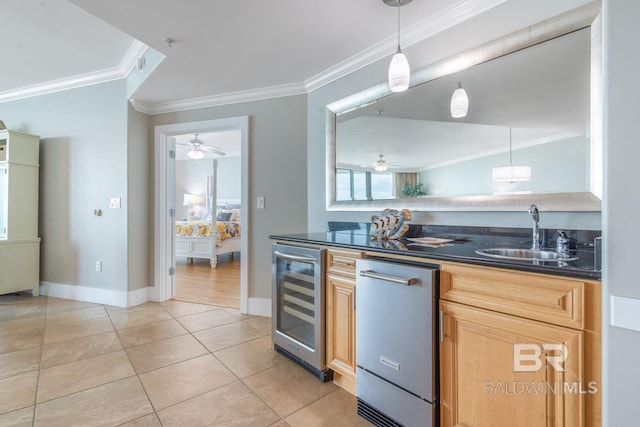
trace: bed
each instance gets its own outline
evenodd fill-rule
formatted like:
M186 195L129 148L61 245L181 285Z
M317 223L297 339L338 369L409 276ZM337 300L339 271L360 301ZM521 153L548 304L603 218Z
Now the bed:
M212 226L212 221L208 220L180 220L175 222L175 257L209 259L211 268L216 268L219 255L240 251L241 230L240 223L240 209L220 209L217 213L214 230Z
M200 213L203 219L196 219L192 217L188 219L175 221L175 257L180 257L204 259L209 259L211 268L216 268L219 255L237 252L241 252L241 204L239 198L228 198L218 199L217 194L217 162L214 158L212 162L212 175L207 176L206 189L206 203L205 214Z

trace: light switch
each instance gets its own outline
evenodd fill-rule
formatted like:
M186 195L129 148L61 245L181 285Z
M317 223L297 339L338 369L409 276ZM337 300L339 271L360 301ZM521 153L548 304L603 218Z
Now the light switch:
M108 199L108 206L106 206L110 209L119 209L121 206L121 198L119 197L112 197Z
M261 196L258 196L257 199L257 209L265 209L265 197Z

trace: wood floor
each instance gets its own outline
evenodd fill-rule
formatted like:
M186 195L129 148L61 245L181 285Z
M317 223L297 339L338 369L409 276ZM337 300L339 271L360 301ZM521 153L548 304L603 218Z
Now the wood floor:
M214 305L235 308L240 308L240 253L235 253L232 259L231 254L220 255L216 269L211 268L208 259L193 259L193 263L188 263L184 257L176 258L175 300Z

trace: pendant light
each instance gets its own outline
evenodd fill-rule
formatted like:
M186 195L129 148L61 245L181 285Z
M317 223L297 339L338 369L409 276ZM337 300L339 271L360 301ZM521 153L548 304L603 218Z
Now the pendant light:
M410 76L410 69L408 61L406 57L402 52L400 46L400 7L405 5L411 2L411 0L382 0L385 4L398 8L398 27L397 36L398 40L397 45L397 50L391 60L388 73L388 79L390 88L392 92L402 92L407 90L409 86Z
M451 99L450 106L451 116L454 118L462 118L466 116L468 111L469 104L469 100L467 94L465 90L459 81L458 87L454 92Z
M504 182L513 183L527 181L531 180L531 168L528 166L512 166L512 131L510 126L509 131L509 166L493 168L493 182Z

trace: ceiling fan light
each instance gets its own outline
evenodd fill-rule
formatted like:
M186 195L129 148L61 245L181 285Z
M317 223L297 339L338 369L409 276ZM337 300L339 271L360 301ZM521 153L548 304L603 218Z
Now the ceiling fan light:
M385 162L383 161L384 162L379 162L375 165L374 169L379 172L383 172L387 170L388 168Z
M464 88L463 89L460 83L459 83L457 88L454 92L452 96L450 105L451 115L454 118L462 118L466 116L468 111L469 103L468 96Z
M407 90L409 86L410 76L410 69L408 61L405 55L398 48L398 52L392 57L389 68L388 75L389 85L392 92L402 92Z
M204 156L204 152L198 149L192 149L194 150L190 150L187 154L191 159L198 160L203 158Z
M506 166L504 167L497 167L493 168L492 173L494 182L502 182L513 183L527 181L531 180L531 167L527 166Z

